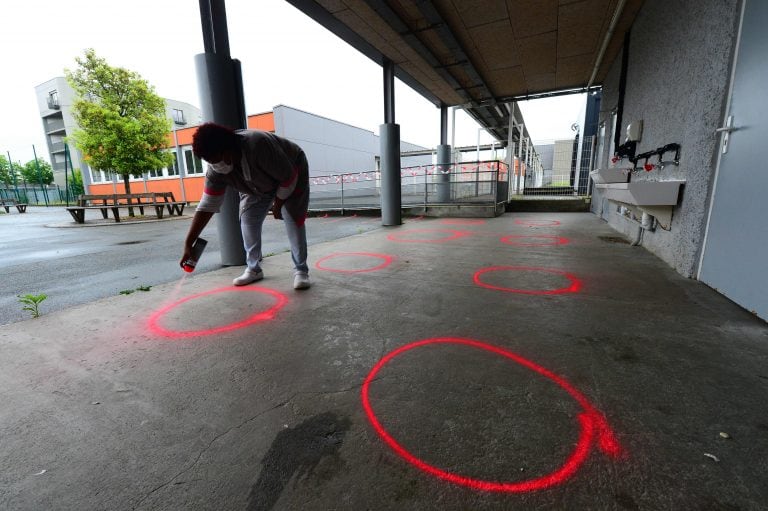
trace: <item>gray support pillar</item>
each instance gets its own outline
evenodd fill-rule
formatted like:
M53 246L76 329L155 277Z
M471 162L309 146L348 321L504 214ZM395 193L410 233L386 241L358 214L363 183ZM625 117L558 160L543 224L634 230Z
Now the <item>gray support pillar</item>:
M400 154L400 134L399 125L392 123L380 124L381 166L381 203L382 225L387 226L402 225L401 210L401 177Z
M205 52L194 56L203 121L210 121L237 129L247 127L240 62L230 58L224 0L200 0L201 19ZM224 266L245 265L245 254L239 220L239 193L228 186L222 207L217 219L217 226L221 250L221 261Z
M394 79L394 64L387 59L383 64L384 92L384 113L385 123L380 126L381 180L381 203L382 225L387 226L401 225L402 221L401 214L401 175L400 152L400 135L399 126L395 122Z
M383 88L384 110L384 122L387 124L395 124L395 105L394 82L394 63L388 59L383 62Z
M437 145L437 156L436 160L437 168L437 202L442 203L447 203L451 201L450 187L452 170L452 160L451 146L446 144Z
M452 164L451 146L447 144L448 120L448 108L445 104L441 104L440 145L437 146L436 163L437 167L436 178L437 183L436 188L437 188L436 199L438 203L445 203L450 202L450 187Z

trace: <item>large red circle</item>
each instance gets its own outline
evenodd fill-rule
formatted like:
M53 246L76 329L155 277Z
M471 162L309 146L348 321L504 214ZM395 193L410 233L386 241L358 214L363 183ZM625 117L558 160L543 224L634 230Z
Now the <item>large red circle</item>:
M271 289L255 286L246 287L229 287L211 290L186 297L163 307L152 314L148 321L148 327L154 333L164 337L179 338L211 335L238 329L255 323L272 319L277 311L287 303L287 297L281 293ZM270 295L276 299L276 303L267 310L256 313L241 321L209 329L185 331L171 330L160 325L160 319L171 310L180 305L194 299L222 292L255 292Z
M338 253L329 255L322 258L316 262L315 267L321 270L342 273L355 273L370 272L382 269L390 265L394 259L394 256L385 254L354 252L352 253ZM375 267L369 268L351 270L345 269L337 269L324 267L320 264L325 261L340 256L358 256L378 258L383 260L383 262Z
M568 239L564 237L560 237L552 235L539 234L537 235L511 235L505 236L500 239L501 242L509 245L518 246L534 247L539 246L550 246L570 243ZM530 238L550 240L550 242L540 243L532 243L518 242L513 240L528 239Z
M450 229L411 229L389 234L388 239L392 241L408 243L442 243L451 240L460 238L468 235L471 233ZM451 235L442 238L429 240L415 239L403 239L401 236L409 233L447 233Z
M554 220L533 220L515 219L515 223L519 225L530 226L556 226L560 225L560 221Z
M390 448L407 462L423 471L446 481L479 490L498 492L521 493L552 487L563 482L575 474L588 455L595 442L600 451L611 457L617 457L623 452L605 418L587 399L565 379L538 365L514 353L495 346L471 339L445 337L421 340L403 346L387 354L375 365L366 378L361 390L362 405L368 418L376 432ZM375 414L371 405L369 395L369 388L381 369L394 358L407 351L431 344L459 344L485 350L506 358L531 370L551 380L568 393L584 409L577 417L580 429L578 440L574 449L562 465L551 473L531 479L513 482L503 482L482 480L446 471L428 463L415 456L396 441L382 425Z
M580 290L582 285L580 280L572 274L561 270L548 268L517 266L496 266L480 269L474 273L473 280L477 285L485 288L514 293L536 295L550 295L571 293L575 293ZM537 271L561 275L567 278L572 285L552 290L530 290L510 288L494 285L483 282L479 277L483 274L497 271Z

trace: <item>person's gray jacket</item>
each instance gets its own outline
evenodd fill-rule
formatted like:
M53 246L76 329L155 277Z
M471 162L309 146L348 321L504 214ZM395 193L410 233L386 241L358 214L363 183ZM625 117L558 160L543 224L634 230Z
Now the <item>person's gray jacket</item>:
M303 151L298 145L289 140L269 132L254 130L238 130L239 144L239 154L233 155L233 170L227 174L218 174L209 166L206 173L204 191L197 209L201 211L219 212L227 186L232 186L239 192L241 197L240 208L241 213L252 204L266 196L276 196L285 200L285 206L289 214L299 225L303 224L307 213L309 197L309 178L307 161Z

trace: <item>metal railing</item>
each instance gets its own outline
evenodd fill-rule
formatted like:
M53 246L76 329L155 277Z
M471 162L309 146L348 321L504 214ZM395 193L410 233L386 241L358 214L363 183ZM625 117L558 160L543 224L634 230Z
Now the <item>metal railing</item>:
M401 168L401 202L403 206L410 206L447 204L454 205L460 204L491 205L506 201L508 197L508 179L507 164L497 161L484 161L442 165L425 165ZM310 209L315 210L340 209L367 209L380 207L381 176L379 171L310 176Z
M593 167L595 144L595 137L586 137L582 139L560 140L544 144L537 144L535 159L522 152L514 158L511 182L511 198L564 197L585 197L590 195L589 180L589 172Z

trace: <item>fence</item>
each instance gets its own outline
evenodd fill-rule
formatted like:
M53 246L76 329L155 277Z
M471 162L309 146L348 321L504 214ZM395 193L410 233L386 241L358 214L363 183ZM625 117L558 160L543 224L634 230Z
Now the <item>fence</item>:
M443 165L425 165L401 168L401 205L408 206L446 204L496 204L507 200L508 190L508 171L506 163L495 161L485 161ZM331 209L363 209L380 207L380 197L381 177L378 171L338 174L310 177L310 209L316 210Z
M581 197L590 196L589 173L593 166L595 144L595 137L576 138L569 140L558 140L551 143L537 144L534 151L528 151L528 145L516 156L511 184L512 197L520 198L553 197L558 196Z
M39 205L43 206L54 205L63 205L68 203L73 203L76 199L72 189L68 190L57 185L39 186L30 186L25 184L14 187L0 187L0 198L7 199L15 199L19 202L31 205Z

